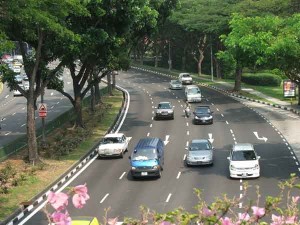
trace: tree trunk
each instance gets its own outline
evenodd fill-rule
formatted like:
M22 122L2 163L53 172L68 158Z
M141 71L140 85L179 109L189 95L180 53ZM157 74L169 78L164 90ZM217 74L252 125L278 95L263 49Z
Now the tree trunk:
M202 73L202 63L204 59L204 56L203 51L201 51L199 50L200 55L199 58L197 66L198 64L198 75L200 76Z
M91 93L90 104L90 108L91 112L95 112L95 95L94 86L92 86L91 89Z
M185 45L183 50L183 54L182 58L181 62L182 60L181 70L184 71L185 71L186 67L186 56L187 46Z
M298 105L300 105L300 84L299 82L297 86L299 87L297 87L298 89Z
M241 83L242 71L242 67L238 65L237 66L236 70L235 74L236 72L235 80L235 84L233 90L233 91L237 91L237 92L241 91Z
M110 75L112 76L112 89L115 89L116 83L116 75L114 74Z
M84 125L82 117L82 100L80 96L80 94L79 94L75 96L74 106L76 117L76 127L79 127L84 128Z
M215 57L214 58L216 69L216 77L220 79L223 78L221 70L221 66L218 59Z
M27 100L27 134L28 146L28 150L29 162L34 165L40 162L39 156L38 153L36 137L35 117L34 101L33 97L29 96Z
M94 85L95 97L95 104L97 105L101 103L101 95L99 85L99 83L98 83Z

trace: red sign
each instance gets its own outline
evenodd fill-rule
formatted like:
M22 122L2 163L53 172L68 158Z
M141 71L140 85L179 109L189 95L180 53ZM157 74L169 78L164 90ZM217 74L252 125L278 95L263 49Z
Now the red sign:
M44 118L47 116L47 105L43 103L40 103L39 106L39 117Z

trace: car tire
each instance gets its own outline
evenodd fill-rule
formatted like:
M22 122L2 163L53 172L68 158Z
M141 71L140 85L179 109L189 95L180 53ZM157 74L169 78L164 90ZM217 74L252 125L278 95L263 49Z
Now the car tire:
M120 155L120 158L124 158L124 152L123 151Z
M158 178L161 178L162 176L162 170L160 170L159 173Z

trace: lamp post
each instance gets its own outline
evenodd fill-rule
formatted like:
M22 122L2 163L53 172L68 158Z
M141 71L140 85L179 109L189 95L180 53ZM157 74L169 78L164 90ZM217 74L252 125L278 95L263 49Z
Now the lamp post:
M171 42L169 39L168 44L168 59L169 71L171 71L172 67L171 52L171 43L169 42Z

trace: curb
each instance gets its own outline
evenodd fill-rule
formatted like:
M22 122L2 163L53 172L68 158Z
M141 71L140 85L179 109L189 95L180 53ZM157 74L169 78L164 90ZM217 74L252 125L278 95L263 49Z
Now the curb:
M30 213L37 207L46 200L49 193L51 191L55 192L71 178L82 168L92 159L97 155L97 148L101 140L94 145L91 150L87 153L76 163L56 180L51 184L46 187L44 191L43 191L25 204L24 201L24 207L21 207L15 211L12 215L8 216L5 220L0 222L0 225L16 225L21 221ZM125 109L128 101L128 92L118 86L115 87L119 90L123 92L123 100L122 105L117 116L115 120L109 128L106 133L114 132L117 127L124 116Z
M229 96L231 96L239 98L248 100L254 102L260 103L266 105L271 106L275 108L278 108L295 113L295 114L300 115L300 111L298 110L277 104L273 104L263 101L254 99L236 94L230 92L221 88L216 87L212 85L205 84L200 82L196 82L202 86L216 90L225 94ZM161 75L173 78L178 78L172 75L159 72L142 68L131 66L132 69L140 70L144 71Z

